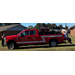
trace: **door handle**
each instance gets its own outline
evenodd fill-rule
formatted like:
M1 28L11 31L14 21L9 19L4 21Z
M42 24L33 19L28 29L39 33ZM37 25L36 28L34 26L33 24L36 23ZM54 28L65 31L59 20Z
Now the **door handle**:
M29 36L28 38L30 38Z

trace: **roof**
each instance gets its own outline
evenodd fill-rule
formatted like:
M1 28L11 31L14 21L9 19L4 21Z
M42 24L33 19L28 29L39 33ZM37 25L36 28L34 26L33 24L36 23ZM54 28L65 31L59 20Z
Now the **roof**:
M14 24L14 25L2 26L0 28L0 32L3 31L4 31L10 28L17 26L21 26L25 28L26 29L28 28L20 24Z
M72 26L67 29L73 29L75 26L75 25Z

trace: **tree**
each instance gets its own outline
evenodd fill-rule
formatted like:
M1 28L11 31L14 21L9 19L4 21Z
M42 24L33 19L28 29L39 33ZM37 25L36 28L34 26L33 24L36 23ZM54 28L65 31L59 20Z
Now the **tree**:
M41 27L41 28L46 27L48 26L44 23L37 23L35 27L33 28L38 29Z
M54 22L51 26L51 29L56 29L57 27L57 26Z
M52 24L48 23L45 25L50 28L48 29L51 29L51 25Z
M31 25L29 25L28 28L31 29L34 27Z
M66 26L65 29L68 29L68 26Z
M36 26L33 27L36 29L38 29L43 26L42 25L41 23L37 23Z
M61 24L56 28L61 29L63 28L63 25Z
M45 23L41 23L42 27L47 27Z

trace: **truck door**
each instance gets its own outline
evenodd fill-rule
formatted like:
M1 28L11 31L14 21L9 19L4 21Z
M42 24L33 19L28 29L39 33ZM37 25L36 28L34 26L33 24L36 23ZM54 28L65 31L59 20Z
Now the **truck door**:
M30 44L38 44L38 35L36 31L37 30L30 30L30 34L29 38Z
M31 30L33 31L26 31L20 34L22 35L19 37L19 41L16 43L21 45L30 44L38 44L38 36L36 32L36 30Z
M30 31L23 31L25 32L21 33L21 35L18 40L17 44L24 45L24 44L28 44L29 40L29 35L30 37L29 32Z

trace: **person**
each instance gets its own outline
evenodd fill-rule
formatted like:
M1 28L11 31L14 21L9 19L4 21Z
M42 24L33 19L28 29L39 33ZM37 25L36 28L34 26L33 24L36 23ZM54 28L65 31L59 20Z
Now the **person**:
M43 35L43 30L44 29L40 28L39 35Z
M52 30L52 34L55 34L55 32L53 28Z
M49 32L49 27L48 28L47 26L46 31Z
M72 44L71 40L72 39L68 37L68 35L67 31L64 31L65 39L69 40L67 41Z
M45 32L45 27L43 27L43 32Z
M2 37L2 45L4 48L4 40L5 34L3 34Z

